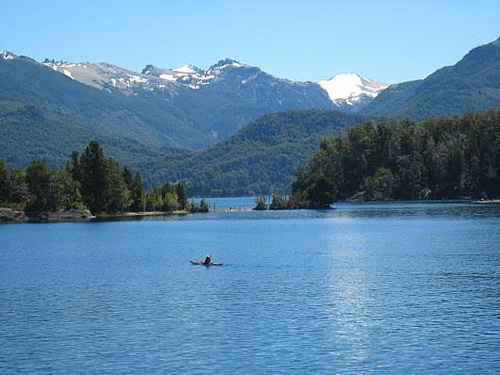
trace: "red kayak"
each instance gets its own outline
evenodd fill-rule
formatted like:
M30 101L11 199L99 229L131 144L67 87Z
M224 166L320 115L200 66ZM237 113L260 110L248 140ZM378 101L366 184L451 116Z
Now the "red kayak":
M201 261L198 261L190 260L190 263L194 265L198 265L211 266L221 266L224 264L222 263L212 263L214 262L209 263L205 263Z

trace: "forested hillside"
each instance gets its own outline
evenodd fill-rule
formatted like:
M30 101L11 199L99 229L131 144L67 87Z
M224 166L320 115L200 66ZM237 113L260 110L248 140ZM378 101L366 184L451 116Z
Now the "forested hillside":
M407 117L419 122L432 117L458 115L474 112L479 112L500 107L500 39L490 43L473 49L455 65L442 68L422 80L401 83L393 85L383 91L366 107L360 112L369 116L382 116L390 118L402 118Z
M98 139L113 157L128 165L150 157L190 150L204 149L231 135L260 115L278 110L318 108L334 108L327 94L319 85L307 82L295 82L274 77L260 70L231 60L223 60L207 69L199 82L194 79L189 85L183 79L190 78L180 71L168 71L179 75L174 82L172 74L144 74L131 72L109 64L68 64L52 62L41 64L29 58L2 51L0 55L0 137L4 140L0 154L9 164L24 168L32 159L43 159L53 167L62 166L67 155L74 149L80 149L92 139ZM80 83L76 77L83 79Z
M84 85L27 58L7 60L0 58L0 138L2 142L0 157L6 160L10 165L24 166L34 159L45 159L51 166L62 166L71 150L83 148L91 139L98 139L108 150L111 155L126 164L148 156L159 155L162 149L170 150L187 145L197 148L203 144L203 136L188 126L177 117L180 111L156 98L134 98L119 94L113 94Z
M350 128L345 135L326 139L305 168L299 168L296 180L293 185L294 197L313 201L327 203L352 198L365 200L406 199L500 198L500 111L491 111L482 114L470 114L462 117L430 119L418 125L410 120L372 121Z
M323 137L339 134L346 128L362 121L362 116L344 114L336 111L311 110L307 111L290 111L264 115L228 139L205 151L193 153L186 157L168 157L164 159L155 158L136 166L144 172L144 178L147 185L155 185L160 181L185 181L188 185L191 194L204 196L213 195L244 195L267 194L274 191L289 192L295 169L300 163L306 162L308 157L319 145Z

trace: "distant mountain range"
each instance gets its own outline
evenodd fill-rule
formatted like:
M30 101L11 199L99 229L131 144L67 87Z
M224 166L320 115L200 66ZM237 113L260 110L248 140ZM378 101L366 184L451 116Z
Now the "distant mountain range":
M105 63L71 63L46 60L42 63L5 51L0 53L0 137L3 141L0 155L10 166L23 166L31 160L44 159L56 166L62 166L71 150L81 150L89 140L96 139L102 143L107 153L124 164L140 170L151 184L166 178L193 180L201 176L206 186L199 189L219 189L233 177L235 182L227 190L260 192L283 188L290 180L297 163L303 161L314 143L317 147L320 137L372 117L407 117L419 121L434 116L457 115L500 107L500 39L474 49L455 65L443 68L423 79L389 86L353 73L342 74L319 82L298 82L274 77L258 68L229 59L222 60L206 69L188 65L179 68L165 69L148 65L139 73ZM299 114L258 116L288 110L307 110L302 118ZM263 151L262 144L270 144L280 153L271 152L270 159L281 162L266 162L268 151ZM190 168L203 168L214 173L183 173ZM323 110L335 110L365 117L341 115L337 111L328 116ZM260 173L242 172L243 167ZM315 124L309 128L305 124L308 120ZM277 122L280 130L275 132ZM252 150L259 150L257 156Z
M365 105L376 97L380 91L389 86L353 73L341 74L317 83L309 82L300 82L277 78L260 70L261 69L227 58L204 70L192 65L185 65L178 68L166 69L148 65L139 73L128 70L106 63L70 63L45 59L43 64L80 82L101 89L111 91L116 89L128 95L154 91L168 92L173 100L183 90L201 90L212 94L216 92L231 94L277 109L297 108L302 106L314 108L319 107L331 108L342 107L350 107L349 111L356 112L361 104Z
M352 73L339 75L317 83L293 81L274 77L258 68L227 58L204 70L192 65L185 65L178 68L166 69L148 65L139 73L105 63L92 64L86 63L70 63L45 59L45 65L81 83L111 92L119 91L127 95L147 96L159 96L179 107L186 113L186 120L205 135L212 137L214 142L224 139L261 114L292 109L340 109L350 113L355 113L368 104L388 85Z
M30 58L3 51L0 56L0 135L10 143L0 151L0 156L10 164L22 166L34 158L41 158L59 166L73 149L82 149L89 140L95 138L103 144L110 154L125 164L134 164L146 157L160 155L166 151L180 155L186 150L204 149L231 135L262 114L291 109L334 109L340 106L338 97L333 103L327 92L318 84L310 82L298 82L277 78L254 67L229 59L222 60L204 70L188 65L174 69L163 69L148 65L139 73L106 63L71 63L49 60L39 63ZM337 91L348 93L349 105L356 106L355 93L366 94L357 86L351 90L345 87L349 82L343 81Z

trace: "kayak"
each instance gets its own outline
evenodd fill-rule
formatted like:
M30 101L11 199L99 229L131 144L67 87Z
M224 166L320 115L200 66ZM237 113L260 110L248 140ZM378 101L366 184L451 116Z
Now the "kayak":
M198 261L190 260L190 263L194 265L203 265L208 267L209 266L221 266L224 264L222 263L213 263L205 264L204 262L200 261Z

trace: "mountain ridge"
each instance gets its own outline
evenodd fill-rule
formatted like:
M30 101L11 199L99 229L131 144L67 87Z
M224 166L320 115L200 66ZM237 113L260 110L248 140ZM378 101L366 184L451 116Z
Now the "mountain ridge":
M382 92L368 105L360 111L363 115L372 116L381 116L393 118L408 117L416 121L421 121L433 116L450 116L463 114L469 112L480 112L500 106L500 38L492 42L477 47L471 50L454 65L442 67L423 79L392 85Z
M70 63L45 59L43 63L53 69L85 84L104 89L116 88L130 94L140 88L147 90L174 90L181 87L194 90L214 84L220 79L224 77L228 70L241 68L239 86L247 84L256 79L262 74L268 81L273 80L290 85L306 87L318 85L325 91L333 105L329 108L336 108L349 107L351 112L356 111L358 103L365 105L388 85L361 76L355 73L350 73L357 78L356 82L351 81L346 84L345 80L337 84L338 79L350 74L342 73L325 80L317 82L305 81L296 81L284 78L279 78L263 71L258 67L243 63L231 58L224 58L204 70L190 63L177 68L161 68L148 63L140 72L124 69L110 63ZM93 75L97 77L92 80L88 78L88 71L93 69ZM237 83L233 79L231 84ZM245 74L242 70L248 70ZM334 97L331 92L335 92Z

